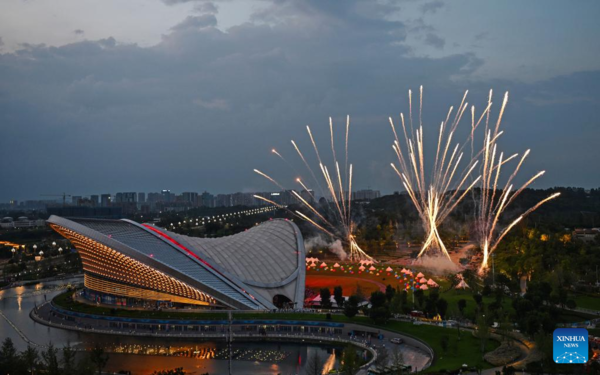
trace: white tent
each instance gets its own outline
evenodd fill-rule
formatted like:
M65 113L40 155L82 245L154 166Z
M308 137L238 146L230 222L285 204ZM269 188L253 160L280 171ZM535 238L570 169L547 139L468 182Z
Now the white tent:
M423 277L419 280L420 283L425 284L427 283L427 279Z
M335 263L333 267L335 268L339 268L341 266L337 263Z
M374 271L377 269L373 266L372 265L369 269L369 271Z
M427 285L424 284L420 286L420 289L423 290L427 290L429 289Z
M328 265L324 262L319 266L322 268L327 266Z
M430 278L427 282L427 285L431 286L436 285L435 281Z
M469 288L468 284L463 280L461 280L459 284L456 287L456 289L465 289Z
M361 265L359 268L360 271L364 271L366 268L365 267Z
M416 277L419 278L423 278L424 276L424 274L420 272L419 272Z
M389 266L386 270L386 272L391 272L394 270L390 267Z

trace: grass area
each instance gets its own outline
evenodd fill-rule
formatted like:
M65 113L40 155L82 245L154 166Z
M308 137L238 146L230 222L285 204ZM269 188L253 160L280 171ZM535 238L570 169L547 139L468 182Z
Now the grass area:
M466 300L466 306L464 310L464 317L471 320L475 320L476 303L473 297L473 292L470 290L461 290L452 289L440 292L440 296L448 301L448 316L460 316L460 312L458 308L458 301L462 299ZM503 310L510 314L514 311L511 298L505 296L502 301ZM495 301L495 297L491 296L482 297L483 304L488 305Z
M598 316L593 315L580 312L576 311L566 310L561 310L559 318L561 323L577 323L582 322L593 319L598 318Z
M584 294L578 294L573 297L578 307L588 309L600 311L600 295Z
M436 372L444 369L449 370L459 369L464 363L471 367L477 367L483 369L492 368L493 366L483 360L480 349L481 345L480 340L472 335L472 331L461 331L461 335L459 340L457 329L452 329L426 325L415 325L411 323L393 321L386 324L385 329L408 334L419 338L426 342L433 349L436 354L436 359L432 366L426 372ZM485 352L491 351L498 347L500 343L489 338L486 345ZM447 336L449 340L448 342L447 351L443 350L441 342L443 336Z

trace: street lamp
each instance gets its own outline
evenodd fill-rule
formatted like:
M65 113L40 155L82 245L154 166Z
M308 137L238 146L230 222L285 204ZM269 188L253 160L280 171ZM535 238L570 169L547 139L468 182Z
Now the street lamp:
M43 257L44 253L42 250L39 252L40 257Z
M16 254L16 249L13 247L11 250L13 258L14 258L15 252Z
M34 254L37 249L37 245L35 243L33 246Z
M59 247L58 252L59 250L59 255L61 255L63 250L62 247Z
M55 247L56 247L57 243L56 245L56 242L52 242L52 246Z

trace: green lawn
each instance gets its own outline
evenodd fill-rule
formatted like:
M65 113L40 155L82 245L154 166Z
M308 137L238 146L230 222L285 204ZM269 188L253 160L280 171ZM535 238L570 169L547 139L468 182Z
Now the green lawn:
M600 295L582 294L578 294L573 297L578 307L600 311Z
M578 323L597 318L598 316L593 315L575 311L565 310L560 310L559 323Z
M493 366L483 360L480 349L480 340L472 335L472 331L461 331L461 336L459 341L457 329L444 328L435 326L423 325L415 325L411 323L393 321L386 324L384 328L390 330L408 334L419 338L426 342L433 349L436 354L436 359L432 366L426 372L436 372L443 369L450 370L457 370L465 363L470 367L475 366L483 369L492 368ZM501 344L494 340L488 339L486 346L486 352L493 350ZM449 337L449 342L447 352L443 351L441 343L441 337L445 335Z

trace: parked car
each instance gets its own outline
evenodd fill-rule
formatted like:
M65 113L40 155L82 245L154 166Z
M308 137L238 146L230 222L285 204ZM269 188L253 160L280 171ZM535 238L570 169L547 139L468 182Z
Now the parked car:
M390 341L391 343L396 344L402 344L403 342L404 341L400 338L391 338Z

